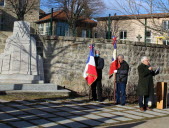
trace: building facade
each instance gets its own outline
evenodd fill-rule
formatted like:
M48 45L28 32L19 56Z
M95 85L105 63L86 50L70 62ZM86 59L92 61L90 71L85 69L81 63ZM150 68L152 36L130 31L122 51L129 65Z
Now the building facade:
M7 0L0 0L0 31L12 31L13 29L13 25L15 20L16 22L17 18L17 17L13 10L14 9L10 6L12 5L8 3ZM32 8L29 12L25 14L24 20L30 22L31 24L31 28L32 30L36 28L36 24L34 22L38 20L39 20L40 0L32 0L34 3Z
M52 21L52 25L51 24L51 14L49 14L42 18L35 23L37 23L39 27L38 26L38 31L40 35L51 35L50 33L52 33L52 35L62 36L72 36L72 34L68 23L66 19L66 15L64 11L55 11L57 12L53 12ZM93 28L96 27L97 24L98 23L93 20L89 19L79 19L77 24L76 27L76 32L75 32L77 37L89 37L89 38L93 37ZM51 25L52 27L52 31L51 29Z
M130 15L123 15L107 17L102 17L96 18L98 21L97 26L95 29L95 33L97 33L98 37L104 38L108 38L108 36L109 32L111 36L115 36L119 39L117 40L130 41L136 41L148 43L163 44L169 45L169 14L167 13L158 13L154 14L150 14Z

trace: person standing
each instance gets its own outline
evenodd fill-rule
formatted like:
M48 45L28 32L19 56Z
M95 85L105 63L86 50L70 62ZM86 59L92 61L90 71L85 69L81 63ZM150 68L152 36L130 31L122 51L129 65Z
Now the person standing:
M138 67L138 73L139 77L137 89L137 95L139 96L138 103L139 101L139 106L141 111L150 110L152 109L148 107L148 101L150 96L154 95L154 89L153 80L153 76L157 75L159 72L160 71L154 72L152 66L151 68L150 62L148 57L145 56L141 58L141 63Z
M103 100L102 95L102 81L101 83L102 79L102 70L104 67L104 59L100 57L100 52L101 51L97 50L95 52L95 60L96 68L98 76L95 82L91 85L92 95L92 100L97 101L97 100L101 102Z
M129 66L125 60L124 61L124 57L121 53L119 56L118 54L118 60L120 64L120 68L119 68L113 72L117 73L116 74L116 104L115 102L116 106L118 104L125 105L126 103L126 87L128 76Z

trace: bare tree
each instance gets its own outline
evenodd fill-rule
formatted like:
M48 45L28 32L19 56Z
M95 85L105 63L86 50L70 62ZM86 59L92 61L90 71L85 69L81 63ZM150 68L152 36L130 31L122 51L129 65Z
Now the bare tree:
M97 36L99 37L106 38L107 37L108 39L108 32L109 22L107 19L107 21L97 24L96 31L99 35ZM111 34L110 32L111 35L109 36L114 35L112 36L118 37L119 35L118 31L119 33L119 21L117 20L111 20L110 23L110 30Z
M24 20L24 18L25 14L26 14L30 11L34 9L36 9L37 3L38 5L38 0L6 0L6 4L8 5L7 8L15 14L16 14L18 20Z
M49 0L50 4L51 3L53 4L49 7L53 7L57 10L63 10L65 12L67 19L67 21L72 32L73 36L75 36L75 34L77 23L78 21L83 19L85 18L89 18L93 16L93 15L98 13L104 6L103 2L100 0Z

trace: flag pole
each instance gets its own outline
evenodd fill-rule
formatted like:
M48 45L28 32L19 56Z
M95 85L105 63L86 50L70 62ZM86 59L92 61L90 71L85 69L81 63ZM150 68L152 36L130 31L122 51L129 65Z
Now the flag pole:
M92 94L91 90L91 86L89 86L89 101L91 98L91 92Z
M93 85L90 85L89 90L89 101L91 99L92 95L92 87L91 86ZM93 40L91 38L91 45L93 45Z
M114 75L114 102L116 102L116 72Z
M109 77L110 79L113 75L114 79L113 77L113 81L112 85L113 83L112 88L113 88L112 95L112 99L116 100L116 89L117 85L116 80L116 75L117 75L114 71L118 69L120 65L119 65L117 57L117 41L115 36L112 36L112 40L113 42L112 43L114 47L113 56L111 64L110 63Z
M114 101L116 104L116 73L114 73ZM117 39L116 41L116 59L117 57Z

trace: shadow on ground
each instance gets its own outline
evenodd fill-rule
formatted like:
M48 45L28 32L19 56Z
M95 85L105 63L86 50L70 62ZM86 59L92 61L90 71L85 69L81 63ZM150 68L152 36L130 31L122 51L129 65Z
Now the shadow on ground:
M91 102L88 100L59 100L56 98L49 98L47 99L28 100L20 101L15 101L0 103L0 127L10 126L11 127L20 127L18 128L27 127L31 127L35 126L40 127L61 128L68 127L76 128L81 127L94 127L104 125L107 123L111 123L115 124L120 122L115 119L121 117L125 117L122 115L114 115L107 117L101 116L98 114L106 113L102 110L107 108L105 107L111 107L115 106L111 103L99 103Z

